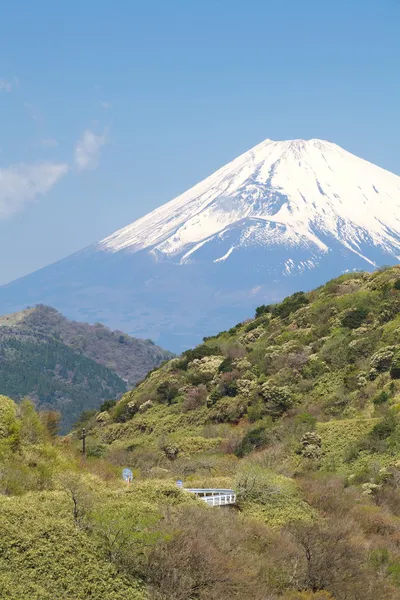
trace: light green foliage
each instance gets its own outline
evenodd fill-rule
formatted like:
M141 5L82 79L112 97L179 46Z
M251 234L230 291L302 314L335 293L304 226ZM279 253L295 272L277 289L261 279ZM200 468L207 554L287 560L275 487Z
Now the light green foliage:
M16 425L16 406L14 402L6 396L0 395L0 440L9 437L15 431Z
M133 580L129 581L118 573L115 566L103 558L101 549L94 540L83 530L75 527L67 496L64 492L30 493L20 498L0 498L0 597L9 600L81 600L85 600L90 597L94 600L144 600L147 596Z
M322 442L322 463L324 467L332 471L339 470L343 467L346 454L353 444L357 443L372 430L377 421L376 419L371 419L355 418L353 419L334 420L327 422L317 424L317 431L321 438Z
M309 521L312 517L313 512L310 508L302 499L294 481L250 462L244 465L237 473L235 484L238 496L238 502L244 513L253 518L267 522L271 527L277 527L291 522L302 521Z
M233 598L313 599L392 600L397 594L400 524L400 385L397 377L400 325L399 311L400 294L393 284L400 278L400 267L376 274L345 274L311 293L295 295L275 307L260 308L257 318L215 336L149 374L142 383L115 404L111 401L85 421L88 430L86 462L81 460L77 432L61 442L43 425L47 420L37 416L29 402L17 407L7 399L0 402L0 494L12 496L20 508L37 498L60 502L52 518L68 522L67 547L72 548L68 535L77 536L92 568L104 598L143 597L137 581L145 581L151 600L190 599L209 600L230 589ZM14 583L16 599L23 589L33 598L61 597L40 574L57 572L41 548L50 533L44 533L39 544L32 575ZM186 487L231 487L238 493L238 509L213 509L175 485L180 478ZM79 577L85 583L86 571L70 560L70 574L60 576L66 579L65 600ZM13 530L16 545L6 553L21 551L29 559L32 547ZM121 468L131 467L135 479L129 488L121 480ZM9 569L0 580L3 587L16 579ZM37 531L24 514L22 521L31 532ZM257 586L249 586L248 568ZM387 547L387 560L377 552ZM218 542L210 546L210 535Z

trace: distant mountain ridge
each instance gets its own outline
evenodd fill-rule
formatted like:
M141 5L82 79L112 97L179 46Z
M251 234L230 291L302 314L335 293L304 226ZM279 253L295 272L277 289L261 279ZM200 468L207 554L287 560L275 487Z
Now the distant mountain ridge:
M98 408L103 401L118 396L130 388L150 370L173 355L154 345L151 341L132 338L121 331L111 331L100 324L91 325L70 321L54 309L40 305L22 312L0 317L0 394L9 396L17 400L25 396L31 397L40 408L60 410L62 417L62 429L67 431L82 411Z
M333 143L315 139L274 142L266 140L234 160L180 196L96 244L43 269L0 288L0 310L18 310L29 304L43 302L55 306L71 317L91 321L100 320L111 326L142 337L150 337L165 347L178 351L199 342L202 336L213 334L246 317L258 304L275 302L300 289L309 290L346 271L374 269L378 266L396 264L400 256L400 177L351 154Z

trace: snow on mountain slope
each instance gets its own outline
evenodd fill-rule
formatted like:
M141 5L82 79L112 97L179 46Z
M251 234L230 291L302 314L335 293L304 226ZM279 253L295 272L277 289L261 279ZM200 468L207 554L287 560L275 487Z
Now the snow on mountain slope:
M0 288L0 313L15 312L38 303L54 306L70 318L91 322L100 321L114 329L120 329L138 337L151 338L167 348L178 352L199 342L202 337L225 329L251 315L256 305L276 302L295 291L311 289L344 272L397 263L400 256L400 178L349 153L335 144L320 140L275 142L266 140L234 160L180 196L98 243L56 263Z
M366 241L392 254L400 254L400 178L393 174L353 155L332 143L319 140L301 140L277 142L266 140L223 167L206 179L175 199L100 242L98 248L109 251L150 249L159 257L180 257L182 262L194 259L197 250L217 235L221 237L230 226L247 218L248 225L235 246L231 247L223 256L215 257L216 261L228 260L236 248L250 245L268 246L272 243L283 242L288 246L296 246L300 243L316 247L323 252L328 251L327 237L336 240L358 255ZM368 263L375 264L370 257L362 255ZM265 221L266 227L260 228L260 221Z

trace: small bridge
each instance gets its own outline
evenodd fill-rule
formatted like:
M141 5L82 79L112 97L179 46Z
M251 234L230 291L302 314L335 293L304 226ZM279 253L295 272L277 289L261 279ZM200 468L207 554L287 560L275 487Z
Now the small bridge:
M235 492L231 489L213 489L187 488L183 488L187 491L196 495L200 499L206 503L210 506L221 506L232 505L236 504L236 496Z

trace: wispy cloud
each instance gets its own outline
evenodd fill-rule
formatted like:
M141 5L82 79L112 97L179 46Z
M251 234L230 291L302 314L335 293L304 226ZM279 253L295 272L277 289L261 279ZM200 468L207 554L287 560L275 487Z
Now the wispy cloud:
M106 134L101 135L97 135L87 128L78 142L75 149L75 161L77 168L81 171L95 168L98 166L100 153L102 146L107 142Z
M19 87L19 81L15 76L13 79L9 80L4 79L0 79L0 92L4 92L8 93L12 92L12 90L18 87Z
M46 194L68 171L68 165L61 163L54 163L48 162L35 165L29 165L23 164L6 168L0 168L0 219L6 219L22 209L28 203L37 199L37 197Z
M105 109L109 109L111 108L111 104L109 102L105 101L101 101L100 103L103 108Z

